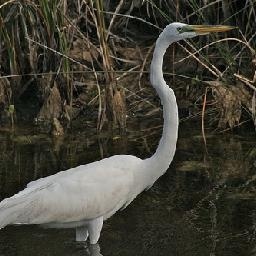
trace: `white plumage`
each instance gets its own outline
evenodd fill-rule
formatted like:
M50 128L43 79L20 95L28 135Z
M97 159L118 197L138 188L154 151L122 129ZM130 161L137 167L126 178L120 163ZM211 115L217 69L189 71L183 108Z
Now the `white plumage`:
M142 160L134 156L128 155L117 155L95 162L86 165L82 165L35 181L30 182L24 190L13 196L4 200L0 204L0 229L10 224L38 224L57 228L68 227L72 227L76 228L76 241L85 241L89 235L90 243L94 244L98 241L104 220L110 217L117 211L129 205L136 196L144 190L152 186L155 181L166 171L175 153L178 130L178 113L176 99L172 89L169 88L164 81L162 69L163 57L166 50L170 43L186 38L194 37L197 33L205 34L208 30L212 32L219 31L225 31L232 28L225 26L212 27L192 26L180 23L172 23L166 27L157 40L150 71L150 79L160 98L163 106L163 114L164 120L163 133L158 147L154 155L148 159Z

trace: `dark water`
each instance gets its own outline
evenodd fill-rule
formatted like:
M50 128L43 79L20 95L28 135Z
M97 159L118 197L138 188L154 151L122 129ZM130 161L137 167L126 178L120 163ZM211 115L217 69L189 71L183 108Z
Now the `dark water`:
M207 154L202 141L201 134L194 124L181 126L177 152L173 164L164 176L148 191L139 196L130 206L123 211L116 214L105 222L101 236L99 246L89 246L84 243L76 243L73 229L42 229L35 226L11 226L0 231L0 256L29 255L96 255L113 256L117 255L128 256L147 255L151 256L172 255L190 256L239 255L256 255L256 142L255 133L245 133L245 135L216 135L207 137ZM108 156L121 153L134 154L141 157L149 156L155 149L158 141L161 129L148 129L152 124L144 124L129 132L127 137L122 138L105 134L96 137L93 132L77 131L65 138L54 139L40 135L31 136L32 132L25 129L17 131L15 135L0 132L0 199L10 196L23 188L29 181L55 173L60 170L64 170L76 165L83 164Z

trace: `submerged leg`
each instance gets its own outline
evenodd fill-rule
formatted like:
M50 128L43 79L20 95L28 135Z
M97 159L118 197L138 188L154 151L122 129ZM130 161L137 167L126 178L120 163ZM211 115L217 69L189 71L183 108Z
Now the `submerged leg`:
M95 244L97 243L100 236L100 234L103 224L103 216L92 220L88 223L88 229L90 241L91 244Z
M90 255L89 253L89 255L94 256L103 256L100 252L100 248L99 244L92 244L88 246L89 250Z
M77 227L76 230L76 241L79 242L86 241L88 237L88 231L87 227L83 226L81 227Z

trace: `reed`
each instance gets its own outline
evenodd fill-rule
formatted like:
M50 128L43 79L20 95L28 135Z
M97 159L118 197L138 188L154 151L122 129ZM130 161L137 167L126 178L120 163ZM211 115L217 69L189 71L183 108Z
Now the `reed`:
M105 123L112 123L124 130L126 126L126 116L139 114L143 105L148 113L155 113L158 109L158 103L154 101L153 92L147 86L148 77L147 73L155 38L166 24L173 21L179 21L187 23L231 24L240 27L228 38L214 36L208 43L207 38L196 41L181 43L171 49L172 75L165 74L176 83L182 84L176 91L178 95L190 95L189 101L193 105L201 107L201 113L206 120L209 112L209 118L216 120L212 123L220 129L231 128L249 118L255 122L255 59L256 35L255 31L256 23L255 1L216 0L212 1L193 0L185 1L155 1L151 0L139 1L132 0L126 1L121 0L109 1L97 0L68 2L67 0L50 0L22 1L10 0L0 4L0 38L1 42L0 69L2 77L9 80L8 87L9 97L4 104L7 113L10 105L16 110L17 102L25 100L27 93L33 91L33 98L38 102L35 117L42 117L50 119L57 118L64 124L71 121L88 106L98 110L97 129L101 130ZM236 98L240 99L239 106L247 111L240 115L222 116L221 108L232 109L232 104L225 106L221 105L224 94L216 89L217 84L226 90L231 98L230 103ZM52 97L53 86L60 100L57 105L53 101L51 109L58 109L58 114L42 115L42 109L46 107ZM179 78L183 76L198 82L182 83ZM197 68L191 69L190 62ZM126 106L126 101L131 107ZM146 41L141 39L147 37Z

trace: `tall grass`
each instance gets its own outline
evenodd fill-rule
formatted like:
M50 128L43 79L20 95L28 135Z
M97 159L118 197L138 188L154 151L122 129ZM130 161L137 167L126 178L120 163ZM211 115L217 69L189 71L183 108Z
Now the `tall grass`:
M47 50L34 43L37 42L53 50L57 50L66 55L68 48L67 38L64 31L65 21L64 14L61 8L63 2L57 1L39 0L37 1L10 1L2 5L1 4L0 15L1 24L0 35L2 54L0 55L1 71L2 74L9 74L11 82L12 97L11 101L15 104L29 87L33 84L43 85L39 81L40 77L36 74L42 73L62 71L69 75L69 63L59 55ZM41 100L44 100L44 95L50 88L52 84L45 84L42 88L38 88L41 93ZM29 77L24 75L30 73L34 75ZM69 95L69 102L72 96ZM68 78L66 74L66 82Z
M11 105L15 105L32 87L36 87L35 98L39 99L38 114L41 106L46 104L53 86L57 85L61 99L61 105L58 109L64 111L57 118L69 121L85 108L81 104L88 106L94 105L98 107L98 130L102 129L107 120L114 122L124 129L126 116L140 111L141 104L145 104L150 108L157 106L150 95L146 101L141 101L141 96L145 97L146 87L140 85L145 83L143 73L147 71L151 53L153 48L151 44L159 33L160 29L170 22L177 21L194 24L231 24L240 28L235 31L230 38L224 39L219 35L181 43L172 48L173 62L173 70L172 79L177 79L180 75L193 78L196 83L192 82L180 89L185 96L190 95L196 106L200 103L206 117L208 108L215 110L215 116L211 115L218 126L235 126L250 116L255 121L255 66L253 60L255 59L256 35L255 30L256 24L255 1L222 0L208 1L199 0L177 1L159 1L147 0L143 1L123 0L108 1L98 0L68 2L64 0L59 1L55 0L18 1L12 0L0 5L0 38L1 42L0 71L2 76L9 76L11 91L11 98L6 109ZM233 108L220 104L224 99L223 91L217 90L218 86L225 88L232 99L240 95L239 105L246 110L247 114L243 116L236 113L224 118L221 108ZM199 67L186 73L188 61L192 61ZM87 86L92 78L96 80L88 93ZM128 102L133 107L126 109L124 91ZM128 49L134 49L134 54L128 54ZM123 85L119 81L130 81ZM132 105L132 100L139 104ZM148 37L147 42L141 38ZM44 79L42 73L49 78ZM151 108L148 113L153 113ZM210 88L205 90L206 85ZM133 79L132 84L129 77Z

